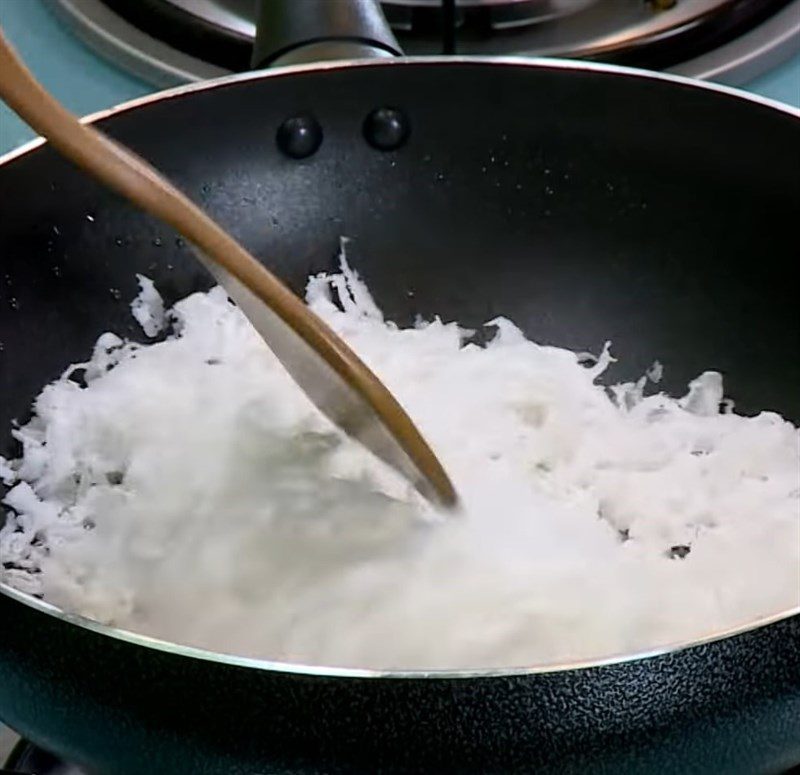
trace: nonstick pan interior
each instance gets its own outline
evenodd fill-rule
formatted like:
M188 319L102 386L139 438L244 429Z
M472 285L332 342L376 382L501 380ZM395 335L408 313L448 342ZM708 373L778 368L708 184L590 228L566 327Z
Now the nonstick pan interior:
M437 313L473 327L504 313L539 341L595 352L610 338L620 360L608 380L637 378L657 357L665 366L665 388L678 393L703 369L720 369L741 412L771 409L800 422L800 323L797 312L796 215L800 208L798 117L755 102L661 79L568 65L485 64L452 61L333 67L255 76L155 100L101 120L102 126L169 174L300 292L309 273L332 268L341 235L350 237L349 256L390 318L403 322ZM0 643L0 675L6 720L61 754L120 772L166 771L265 771L266 763L290 765L298 772L473 772L585 771L677 771L753 772L755 766L791 763L796 752L797 618L674 654L588 670L472 679L360 679L288 674L198 659L85 630L2 596L0 606L14 625ZM153 278L169 302L210 284L177 237L94 184L43 147L0 166L0 428L27 417L32 397L68 363L85 358L98 334L108 329L139 338L128 309L138 271ZM362 136L365 117L381 105L402 109L412 128L407 142L395 152L376 151ZM279 125L300 113L313 113L325 136L318 152L303 160L288 159L275 145ZM147 678L134 682L121 666Z
M657 358L665 365L665 389L681 392L690 378L711 367L724 373L729 394L743 413L774 410L800 421L800 373L795 220L800 204L798 118L723 94L648 78L583 70L466 63L344 67L242 80L125 110L100 124L163 169L299 292L308 274L331 267L341 236L351 237L350 256L390 318L403 322L432 313L476 327L499 314L509 316L537 341L597 352L608 339L620 360L607 379L636 378ZM0 172L0 252L4 264L0 293L0 428L25 417L34 394L67 364L86 355L97 335L108 328L138 337L127 306L135 291L135 272L151 276L171 301L209 283L185 245L170 232L94 184L44 147L7 163ZM371 110L386 104L402 109L412 131L404 146L393 152L376 151L362 137L362 123ZM312 112L325 136L317 153L300 161L284 156L275 144L276 131L286 117Z

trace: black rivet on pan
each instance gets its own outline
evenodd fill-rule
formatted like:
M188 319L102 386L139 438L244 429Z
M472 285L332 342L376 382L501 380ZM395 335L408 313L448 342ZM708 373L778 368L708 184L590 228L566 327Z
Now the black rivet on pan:
M365 120L363 127L364 138L373 148L384 151L394 150L402 146L408 139L410 132L410 125L408 119L399 109L388 107L381 107L371 112Z
M276 140L278 147L283 154L295 159L302 159L313 155L319 148L323 139L322 129L318 121L311 114L302 114L288 119L279 127L276 136Z

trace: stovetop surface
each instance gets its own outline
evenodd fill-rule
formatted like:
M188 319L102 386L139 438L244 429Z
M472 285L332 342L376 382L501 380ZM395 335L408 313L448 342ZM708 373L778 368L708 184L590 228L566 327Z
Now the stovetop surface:
M53 756L21 740L15 747L5 762L5 770L0 770L0 775L86 775L81 769L63 763Z
M63 764L53 757L28 744L20 743L6 764L7 770L0 769L0 775L86 775L84 771L78 768ZM774 775L800 775L800 763L798 765L782 773L777 773Z

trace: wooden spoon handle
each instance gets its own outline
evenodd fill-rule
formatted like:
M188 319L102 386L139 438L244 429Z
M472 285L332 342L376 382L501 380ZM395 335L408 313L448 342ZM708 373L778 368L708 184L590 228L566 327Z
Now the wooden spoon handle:
M219 225L146 162L87 124L82 124L40 85L14 52L0 30L0 95L17 113L60 152L97 179L175 229L198 248L205 263L244 312L301 388L328 417L409 479L425 496L450 507L456 503L456 493L443 467L397 400L341 339L296 296Z

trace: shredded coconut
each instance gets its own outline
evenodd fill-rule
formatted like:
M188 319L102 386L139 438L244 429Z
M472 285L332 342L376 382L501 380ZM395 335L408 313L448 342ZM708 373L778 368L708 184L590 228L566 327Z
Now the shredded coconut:
M241 655L341 666L414 669L519 666L601 657L704 636L800 605L800 431L773 412L747 418L722 410L723 376L706 371L676 400L654 390L663 368L658 363L637 383L604 388L597 380L613 359L609 347L593 357L533 343L507 318L488 322L495 335L485 347L466 341L471 332L437 318L403 329L386 320L365 286L343 258L341 273L310 278L306 302L349 342L404 404L451 474L465 507L455 518L438 516L406 484L337 430L307 401L220 287L182 300L167 313L151 281L142 277L133 313L149 337L168 329L166 339L144 346L104 333L87 363L75 364L37 397L31 422L13 431L23 450L18 460L0 460L9 517L0 532L1 581L84 616L161 638Z
M165 325L165 312L162 298L149 278L136 274L140 288L140 292L134 299L131 305L131 310L134 317L140 325L147 336L152 338L158 335Z

